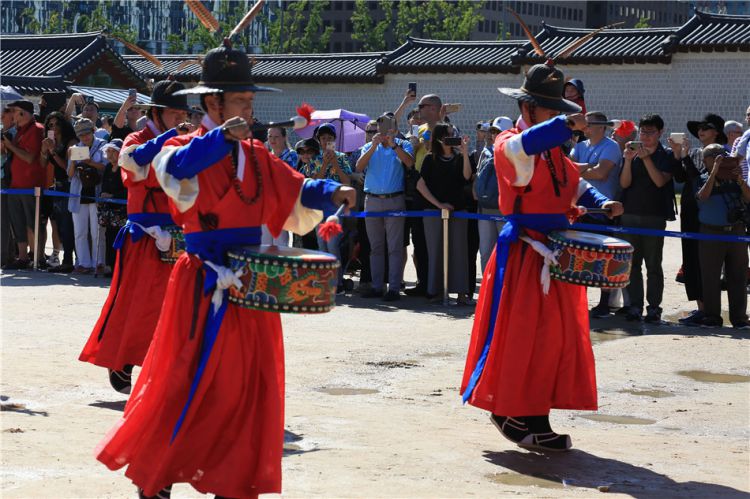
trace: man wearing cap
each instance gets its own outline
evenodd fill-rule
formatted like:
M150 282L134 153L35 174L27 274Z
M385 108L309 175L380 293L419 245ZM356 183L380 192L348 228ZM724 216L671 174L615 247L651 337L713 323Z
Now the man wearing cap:
M115 267L117 251L113 246L119 231L126 222L127 216L127 208L124 204L102 201L98 203L98 214L100 229L104 234L106 251L105 256L106 276L112 276ZM103 147L106 162L102 177L102 185L100 198L122 201L127 200L127 190L124 186L119 163L119 154L123 143L122 139L113 139Z
M608 128L615 124L608 120L605 114L597 111L585 113L586 125L584 132L586 140L577 142L570 154L571 159L575 162L579 169L581 177L587 181L602 194L610 199L615 199L619 191L619 170L622 160L622 154L617 142L605 136ZM609 316L610 290L600 289L600 303L591 310L592 316L600 318ZM597 216L586 218L585 222L597 224L608 224L607 218Z
M224 266L228 247L260 244L261 224L266 224L274 236L284 229L303 233L312 229L321 219L321 209L333 209L341 204L354 205L355 190L330 181L306 179L269 153L259 140L249 140L255 93L272 89L256 86L251 79L251 65L246 53L233 49L226 40L224 45L205 54L200 84L177 94L198 93L205 113L200 129L190 135L169 139L151 165L170 200L170 209L176 223L184 228L186 245L171 274L154 340L121 421L99 446L96 457L113 470L127 466L125 474L139 486L141 496L168 496L171 483L186 482L201 492L224 497L255 497L263 493L281 493L281 458L283 449L284 379L283 342L279 313L250 310L227 302L228 288L237 285L237 275Z
M6 105L13 110L16 132L12 140L4 133L2 137L3 150L12 155L10 166L11 178L9 189L30 189L43 186L47 170L40 160L41 147L44 136L44 126L35 121L33 103L25 100L17 100ZM33 195L25 194L9 194L8 199L8 208L11 226L17 243L18 255L16 260L6 265L4 269L23 269L29 267L29 254L38 257L40 262L44 262L43 247L37 252L31 247L35 222L35 199Z
M95 129L94 133L95 137L102 139L106 139L109 133L104 129L98 127L99 121L99 104L91 97L86 97L80 93L75 93L71 95L66 106L65 115L73 118L73 121L80 119L88 119L95 125ZM80 106L82 112L77 116L73 116L77 106Z
M170 241L162 229L173 224L166 195L159 184L149 164L167 140L178 134L176 127L183 123L189 110L186 96L175 96L174 93L185 88L181 82L166 80L155 83L148 111L149 120L142 130L128 135L122 144L122 149L119 156L120 174L127 189L127 205L128 221L116 238L114 246L118 252L109 293L99 317L78 359L109 369L110 385L120 393L130 393L132 369L134 365L142 365L158 319L172 265L161 260L159 250L168 249Z
M365 197L365 211L377 212L382 211L405 211L404 182L404 168L411 168L414 163L412 146L408 140L396 138L398 132L396 122L392 115L384 114L376 120L382 133L376 133L368 143L364 145L356 166L358 173L367 170L364 187ZM399 297L402 275L404 251L403 245L404 235L404 217L372 217L365 219L367 235L370 243L370 263L372 278L372 289L364 293L362 297L382 297L386 301L397 301ZM385 262L387 252L389 274L387 293L384 284Z
M499 237L495 255L485 269L461 389L464 401L491 412L491 421L506 438L525 448L565 452L571 447L570 436L555 433L549 424L550 409L596 410L597 406L594 360L590 342L586 288L556 280L540 279L540 274L550 257L544 233L552 229L567 227L567 214L576 203L610 209L614 217L622 212L622 206L606 198L585 184L580 187L578 169L562 152L560 145L570 139L573 131L586 128L583 115L560 116L561 113L580 113L580 106L563 98L564 75L551 62L530 67L521 89L501 88L500 92L517 100L522 118L530 127L525 130L514 128L498 135L494 145L494 160L499 182L500 210L509 217Z
M479 206L479 213L486 215L501 215L499 208L499 198L497 177L495 172L493 147L497 136L502 132L514 128L513 121L505 116L495 117L489 127L489 136L487 144L481 154L477 168L477 174L473 186L473 190ZM478 221L480 259L482 272L483 274L494 248L500 231L502 227L502 222L482 219Z

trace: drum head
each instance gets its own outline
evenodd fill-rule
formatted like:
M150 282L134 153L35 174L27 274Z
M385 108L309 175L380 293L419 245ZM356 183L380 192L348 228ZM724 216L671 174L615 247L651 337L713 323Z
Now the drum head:
M570 243L576 243L585 246L600 248L626 249L632 246L626 241L606 235L572 230L566 230L564 231L554 231L550 233L550 238L560 241L566 241Z
M230 254L240 252L247 256L253 254L256 256L262 255L267 257L283 259L286 258L293 259L297 259L308 262L333 262L337 261L335 256L325 252L310 250L302 248L298 248L272 245L259 245L257 246L246 246L229 250Z

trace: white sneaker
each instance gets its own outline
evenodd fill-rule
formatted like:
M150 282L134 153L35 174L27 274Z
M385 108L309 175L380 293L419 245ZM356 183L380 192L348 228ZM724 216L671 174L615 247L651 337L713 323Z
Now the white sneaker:
M59 259L59 255L55 253L51 254L48 258L47 256L46 262L48 266L53 267L57 267L61 264Z

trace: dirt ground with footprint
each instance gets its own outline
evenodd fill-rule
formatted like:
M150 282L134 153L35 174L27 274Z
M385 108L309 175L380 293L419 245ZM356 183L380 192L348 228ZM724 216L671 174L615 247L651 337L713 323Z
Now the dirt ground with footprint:
M665 245L664 325L637 325L616 317L591 320L599 390L599 411L553 411L552 427L572 436L574 448L570 453L547 455L524 451L502 438L483 411L462 404L458 393L473 316L472 308L426 304L423 299L405 298L395 304L345 295L330 314L284 316L287 385L283 496L290 497L592 497L605 493L617 497L747 497L750 492L750 332L726 328L711 330L681 327L675 321L693 309L674 277L680 264L680 242L671 238ZM135 488L121 472L110 472L93 458L93 448L121 415L125 400L108 386L106 370L76 361L107 294L108 279L25 272L0 274L2 309L0 496L5 497L135 497ZM175 485L172 498L201 497L186 484ZM589 290L590 302L598 301L598 291ZM407 270L407 282L415 277Z

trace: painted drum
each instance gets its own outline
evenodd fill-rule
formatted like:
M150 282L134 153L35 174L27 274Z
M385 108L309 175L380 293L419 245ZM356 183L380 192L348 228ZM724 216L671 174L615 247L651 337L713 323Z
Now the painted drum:
M233 272L241 271L242 288L230 287L229 292L229 301L243 307L257 310L287 313L321 313L328 312L334 307L340 262L332 254L304 249L269 245L237 247L227 252L227 265Z
M548 246L556 252L559 266L550 267L550 275L554 279L590 287L609 288L622 288L628 285L632 261L633 247L626 241L605 235L571 230L564 231L553 231L548 234Z
M170 225L161 227L171 235L171 243L169 251L160 251L160 259L164 262L174 264L182 253L186 250L186 245L183 231L181 227L176 225Z

